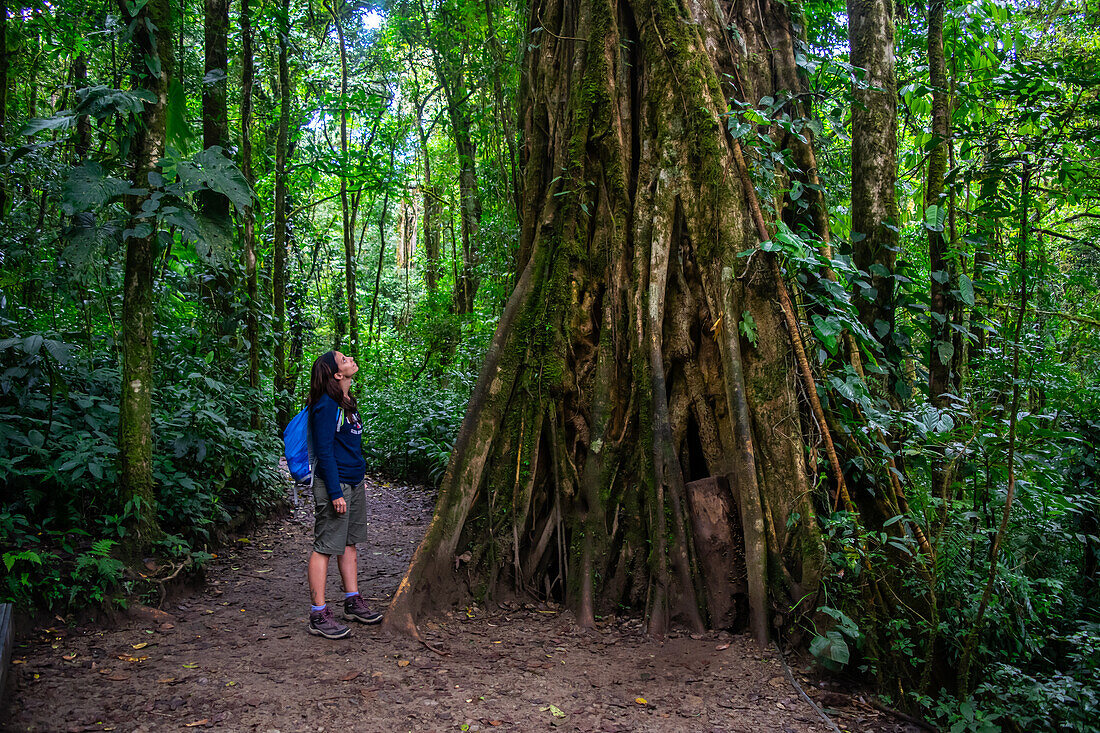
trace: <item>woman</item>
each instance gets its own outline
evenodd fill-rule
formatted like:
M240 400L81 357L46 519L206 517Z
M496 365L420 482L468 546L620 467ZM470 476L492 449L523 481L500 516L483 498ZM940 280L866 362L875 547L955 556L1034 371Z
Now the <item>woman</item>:
M315 511L314 547L308 562L308 578L312 603L308 629L310 633L332 639L344 638L351 630L336 619L334 610L325 602L325 589L330 557L335 554L345 594L343 613L345 619L374 625L382 620L382 614L371 610L358 592L356 543L366 542L367 522L364 481L365 467L361 449L362 425L358 416L356 399L350 393L351 378L359 370L354 359L336 351L329 351L317 359L312 366L309 399L309 450Z

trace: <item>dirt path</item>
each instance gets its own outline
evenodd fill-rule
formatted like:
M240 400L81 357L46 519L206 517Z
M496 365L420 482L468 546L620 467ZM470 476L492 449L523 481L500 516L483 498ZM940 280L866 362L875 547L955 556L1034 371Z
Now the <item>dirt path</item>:
M207 584L190 595L167 602L163 613L135 613L113 628L43 629L16 649L6 710L0 711L0 729L40 731L152 731L206 728L228 731L544 731L824 731L829 730L790 685L774 652L759 653L746 637L718 633L694 636L673 634L663 644L647 639L637 620L622 620L589 635L573 626L570 614L532 605L498 609L492 616L471 608L422 625L427 639L450 653L441 657L408 639L388 637L377 628L354 624L352 637L334 642L306 634L308 595L303 565L311 542L311 507L303 506L284 518L272 521L220 553L207 572ZM424 490L368 480L372 538L360 548L361 588L375 606L385 607L431 514L430 495ZM333 566L328 598L342 597ZM868 726L848 724L854 730L900 730L893 725Z

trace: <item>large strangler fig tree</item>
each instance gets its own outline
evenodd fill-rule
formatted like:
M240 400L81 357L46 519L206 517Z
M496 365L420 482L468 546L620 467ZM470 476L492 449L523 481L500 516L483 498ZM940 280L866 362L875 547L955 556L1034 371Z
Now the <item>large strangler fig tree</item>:
M729 103L795 94L799 87L788 6L773 0L694 2L678 0L533 0L520 108L523 133L522 230L516 287L501 318L443 481L435 515L390 606L386 624L415 635L417 614L464 591L499 598L513 592L552 596L570 605L582 625L593 626L596 614L625 605L646 609L650 632L660 635L674 617L695 628L749 626L760 641L790 608L810 609L819 585L823 551L810 490L798 380L770 254L743 256L761 241L750 210L755 194L745 188L735 162ZM772 128L781 149L806 143ZM762 207L774 219L783 201Z

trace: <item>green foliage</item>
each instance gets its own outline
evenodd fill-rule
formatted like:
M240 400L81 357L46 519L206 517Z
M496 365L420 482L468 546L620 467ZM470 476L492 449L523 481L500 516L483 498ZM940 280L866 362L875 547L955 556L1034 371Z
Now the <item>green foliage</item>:
M7 500L0 515L0 555L7 571L1 598L29 609L64 611L104 601L125 586L122 562L112 552L126 537L128 518L137 512L133 501L121 506L114 485L116 448L118 371L114 368L88 366L109 361L109 353L90 354L90 360L72 357L80 348L40 334L0 341L0 482ZM203 360L178 354L159 370L159 388L154 399L154 435L157 441L155 477L161 526L175 535L174 555L196 554L211 541L215 525L243 512L260 514L272 507L282 490L272 457L278 455L277 443L245 428L251 399L262 399L198 372L179 380L178 371L188 367L211 372Z

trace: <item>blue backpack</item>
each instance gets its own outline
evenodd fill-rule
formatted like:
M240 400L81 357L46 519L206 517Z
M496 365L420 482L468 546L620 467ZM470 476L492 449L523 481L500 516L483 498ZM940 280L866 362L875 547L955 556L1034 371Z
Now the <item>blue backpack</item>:
M305 407L290 421L283 433L284 445L284 454L286 458L289 471L296 481L303 483L310 481L311 469L309 464L308 445L308 407Z
M311 469L308 450L309 407L307 406L297 413L284 430L283 436L284 444L284 454L286 458L289 471L296 481L300 483L308 483L311 478ZM337 414L337 431L344 420L344 413L341 408Z

